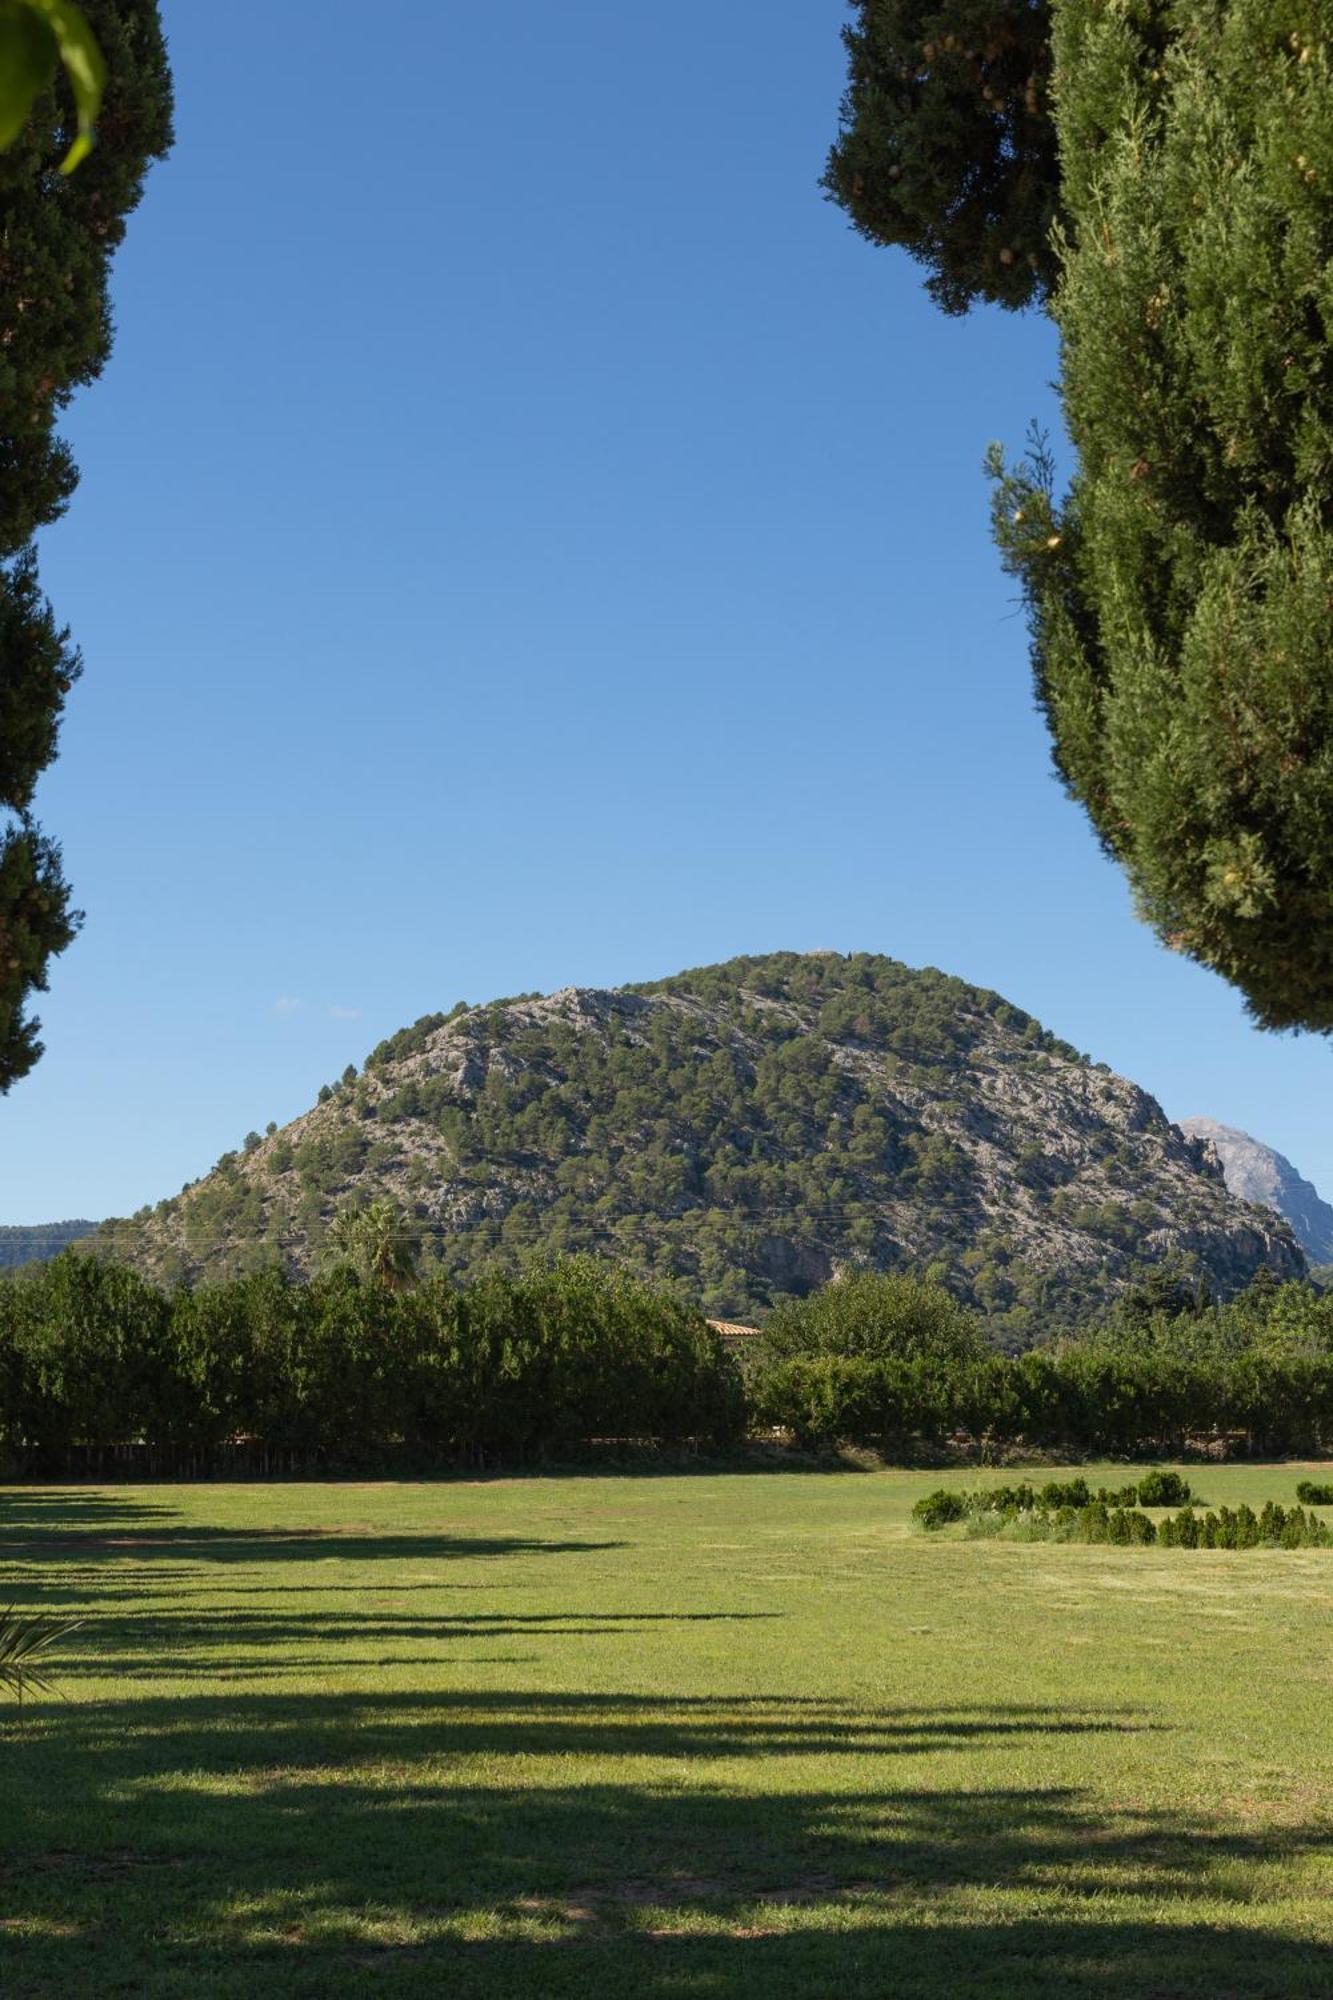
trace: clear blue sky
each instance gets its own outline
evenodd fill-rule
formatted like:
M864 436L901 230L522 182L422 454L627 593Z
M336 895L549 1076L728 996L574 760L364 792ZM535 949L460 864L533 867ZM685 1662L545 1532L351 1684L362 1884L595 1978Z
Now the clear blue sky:
M667 9L607 0L391 0L167 3L178 92L178 148L153 177L115 271L118 341L111 365L70 414L83 485L43 547L43 578L88 663L40 801L88 916L42 1007L48 1055L1 1106L0 1222L125 1212L176 1190L254 1127L305 1109L320 1084L420 1012L520 990L643 979L750 950L826 947L880 951L995 987L1156 1094L1172 1116L1204 1111L1274 1142L1333 1193L1327 1045L1258 1035L1225 985L1158 948L1055 779L1030 698L1024 629L988 541L982 450L1053 411L1054 340L1041 319L941 319L907 259L861 244L816 187L842 84L838 6L783 0L679 0Z

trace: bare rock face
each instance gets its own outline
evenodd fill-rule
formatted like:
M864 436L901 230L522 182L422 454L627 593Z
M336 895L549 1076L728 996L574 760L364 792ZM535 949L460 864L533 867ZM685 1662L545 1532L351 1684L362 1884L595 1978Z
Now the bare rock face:
M1020 1345L1103 1311L1124 1285L1166 1261L1201 1275L1222 1296L1243 1287L1261 1264L1295 1277L1305 1262L1284 1220L1229 1193L1209 1151L1169 1122L1149 1094L1076 1051L998 995L879 956L781 953L703 968L635 989L568 989L429 1016L388 1039L310 1111L245 1154L230 1153L182 1195L103 1232L109 1246L161 1279L219 1276L277 1260L298 1274L316 1266L330 1218L343 1203L389 1197L421 1234L425 1265L466 1280L496 1262L588 1249L683 1283L719 1319L750 1320L784 1291L802 1291L856 1266L928 1271L985 1314L1001 1340Z
M1241 1201L1269 1208L1287 1222L1295 1239L1312 1264L1333 1264L1333 1209L1283 1154L1247 1134L1206 1117L1194 1117L1179 1121L1182 1131L1209 1144L1219 1159L1228 1190Z

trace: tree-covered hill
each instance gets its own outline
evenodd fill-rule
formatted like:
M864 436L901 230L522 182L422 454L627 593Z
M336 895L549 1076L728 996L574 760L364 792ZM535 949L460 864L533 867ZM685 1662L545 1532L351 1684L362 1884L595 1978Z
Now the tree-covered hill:
M599 1249L649 1273L676 1275L721 1316L761 1314L777 1294L805 1289L852 1265L909 1266L938 1275L1017 1343L1105 1304L1141 1265L1179 1259L1224 1293L1243 1285L1261 1263L1294 1275L1303 1261L1283 1223L1227 1194L1216 1158L1172 1126L1148 1094L1081 1055L994 993L878 956L778 953L691 971L661 982L609 991L570 989L429 1015L385 1041L289 1126L247 1140L179 1196L101 1232L107 1248L166 1280L237 1273L278 1258L292 1271L312 1269L339 1208L387 1196L421 1235L424 1264L462 1275L533 1252Z
M32 1262L47 1261L72 1244L90 1236L99 1227L95 1222L87 1220L69 1220L55 1223L23 1226L0 1226L0 1269L16 1267Z

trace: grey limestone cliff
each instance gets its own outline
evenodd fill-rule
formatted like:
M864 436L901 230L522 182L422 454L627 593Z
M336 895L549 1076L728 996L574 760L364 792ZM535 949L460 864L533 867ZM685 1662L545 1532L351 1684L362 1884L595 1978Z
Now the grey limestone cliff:
M1311 1264L1333 1264L1333 1208L1281 1153L1248 1134L1207 1117L1193 1117L1179 1121L1183 1131L1212 1145L1219 1157L1228 1189L1240 1200L1267 1207L1283 1218Z

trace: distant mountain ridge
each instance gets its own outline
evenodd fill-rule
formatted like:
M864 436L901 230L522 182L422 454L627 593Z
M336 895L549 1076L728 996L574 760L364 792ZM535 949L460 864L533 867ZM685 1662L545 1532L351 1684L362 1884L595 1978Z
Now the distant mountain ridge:
M749 1320L782 1292L804 1290L855 1264L929 1270L989 1317L1000 1336L1016 1344L1105 1306L1143 1266L1176 1259L1228 1294L1266 1263L1285 1277L1305 1267L1285 1223L1230 1196L1212 1156L1169 1122L1150 1095L1081 1055L997 994L878 956L780 953L697 969L649 985L526 996L429 1016L388 1039L285 1129L247 1141L183 1194L100 1232L106 1246L164 1281L237 1273L277 1260L295 1273L312 1269L337 1208L385 1195L410 1217L428 1264L464 1278L497 1260L592 1247L651 1274L678 1276L717 1318Z
M89 1220L70 1220L49 1224L22 1226L0 1226L0 1268L16 1267L28 1262L49 1260L73 1242L91 1236L100 1224Z
M1248 1134L1207 1117L1194 1117L1178 1121L1183 1132L1212 1144L1220 1157L1228 1189L1241 1200L1270 1208L1287 1221L1296 1240L1312 1264L1333 1264L1333 1208L1280 1152Z

